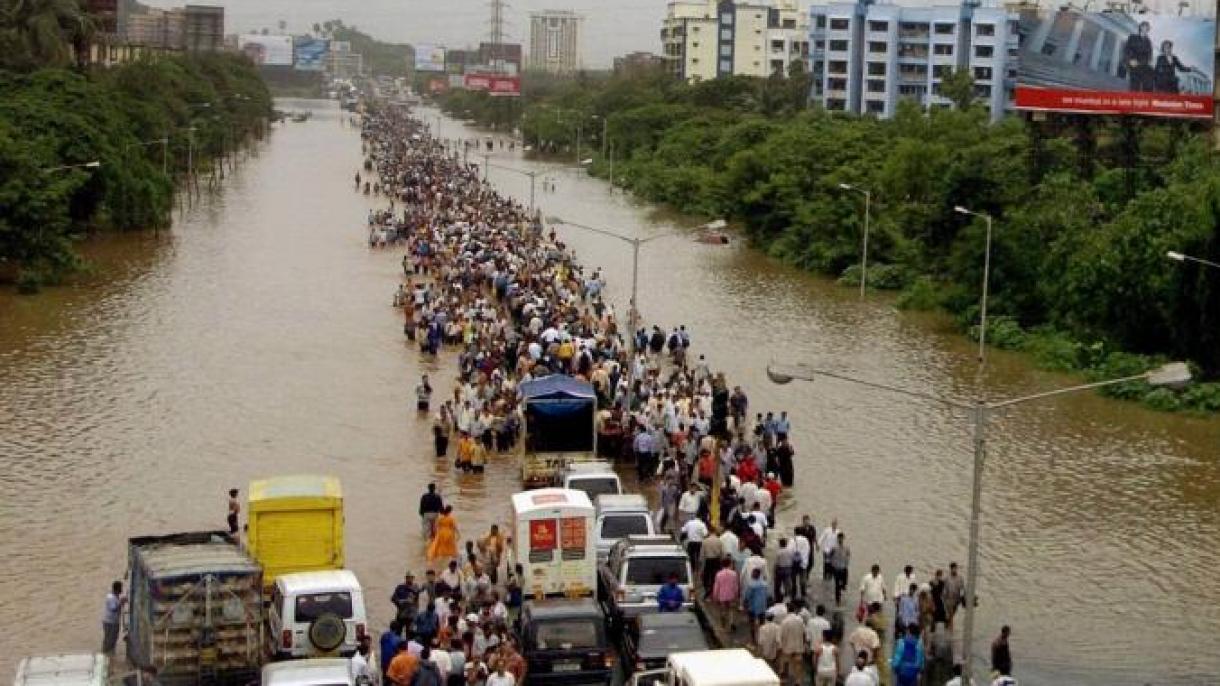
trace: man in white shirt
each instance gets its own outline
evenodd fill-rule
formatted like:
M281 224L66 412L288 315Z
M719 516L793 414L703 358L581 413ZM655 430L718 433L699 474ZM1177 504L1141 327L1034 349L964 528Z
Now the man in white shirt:
M371 650L371 640L367 637L361 637L356 653L351 657L350 672L354 682L358 685L366 684L370 686L377 686L380 682L377 666L379 664Z
M870 669L869 660L869 654L865 651L861 651L857 653L855 661L851 671L844 682L844 686L878 686L878 679L874 669Z
M515 686L516 682L513 674L506 672L505 660L502 659L497 661L496 672L488 676L485 682L486 686Z
M886 591L884 578L880 575L880 567L877 563L871 566L870 573L861 578L860 591L861 602L867 606L871 606L874 604L883 604L886 599Z
M815 614L807 619L806 624L806 634L807 640L810 646L817 646L821 641L825 631L830 631L832 627L830 622L825 617L826 609L824 605L818 604L815 609Z
M693 567L697 569L701 551L702 543L709 533L706 524L697 516L689 519L682 527L680 531L681 538L685 541L686 550Z
M679 528L683 527L687 521L697 516L702 501L702 497L699 491L699 487L697 483L692 483L688 491L681 496L678 505L678 520Z
M839 531L837 519L833 519L830 525L822 533L819 538L819 546L823 554L823 581L834 579L834 573L830 563L831 557L837 545L837 538Z
M805 581L812 562L812 546L808 538L801 533L801 529L797 526L791 541L797 564L797 581L796 585L798 597L805 597Z

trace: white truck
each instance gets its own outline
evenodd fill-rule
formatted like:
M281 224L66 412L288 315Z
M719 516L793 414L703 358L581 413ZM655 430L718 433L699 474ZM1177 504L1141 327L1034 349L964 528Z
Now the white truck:
M511 562L522 566L523 574L521 581L524 597L536 599L551 597L582 597L592 595L597 587L597 558L593 532L595 509L584 491L554 488L544 488L516 493L511 497L513 514L513 542L510 552Z
M730 649L674 653L670 655L664 668L638 672L629 679L628 686L642 686L646 684L660 684L666 686L780 686L780 679L765 660L756 657L746 649Z

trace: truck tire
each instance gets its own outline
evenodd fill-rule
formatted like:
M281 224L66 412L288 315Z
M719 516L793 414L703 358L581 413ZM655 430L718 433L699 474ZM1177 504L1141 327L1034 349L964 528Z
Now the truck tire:
M332 652L342 645L346 637L346 625L340 617L333 613L324 613L315 619L311 624L308 631L308 636L314 647L323 652Z

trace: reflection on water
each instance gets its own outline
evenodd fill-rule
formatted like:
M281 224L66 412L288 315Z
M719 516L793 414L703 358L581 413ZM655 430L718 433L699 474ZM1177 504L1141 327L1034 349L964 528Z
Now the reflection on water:
M404 341L390 299L400 269L395 251L368 252L362 222L371 202L351 192L351 176L360 163L359 139L331 103L298 101L290 109L314 108L310 122L283 124L213 199L186 213L171 234L114 238L91 248L102 269L90 283L24 298L0 294L0 584L8 601L0 616L0 672L11 670L22 654L95 648L101 601L108 582L123 575L127 536L224 526L226 490L267 474L320 470L340 476L347 494L348 560L367 587L374 623L389 621L389 591L405 570L422 566L415 502L431 479L455 502L464 535L505 519L518 472L506 459L492 464L486 477L456 475L431 457L427 424L413 410L411 389L422 370L447 379L454 361L422 362ZM1010 624L1022 684L1216 683L1220 653L1207 647L1220 628L1214 608L1220 597L1213 571L1220 563L1220 422L1154 413L1086 394L1017 408L992 421L984 504L980 636L989 639L1003 622ZM833 381L768 386L762 369L770 359L800 360L921 391L960 397L1009 397L1070 383L1072 379L1030 370L1019 357L993 351L981 376L969 343L932 316L897 313L885 296L868 297L787 268L744 248L707 246L677 237L650 242L641 252L641 307L648 320L692 329L697 350L748 390L754 411L790 409L802 469L780 516L786 522L810 512L820 525L836 515L854 543L856 574L875 559L890 576L907 561L922 570L964 558L971 458L969 424L961 413ZM546 213L639 235L661 232L676 222L556 163L536 164L497 150L498 163L549 172L558 189L536 196ZM630 283L630 251L613 239L560 229L588 265L604 267L613 286ZM491 180L527 201L528 178L492 168ZM460 124L445 121L442 135L462 136Z

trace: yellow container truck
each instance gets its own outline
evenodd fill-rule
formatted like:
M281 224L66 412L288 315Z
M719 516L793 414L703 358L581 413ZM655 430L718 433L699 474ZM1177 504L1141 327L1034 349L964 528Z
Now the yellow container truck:
M249 490L247 539L249 554L262 565L264 591L270 592L276 578L287 573L343 569L345 564L344 549L344 516L341 486L337 477L316 475L291 475L252 481Z

